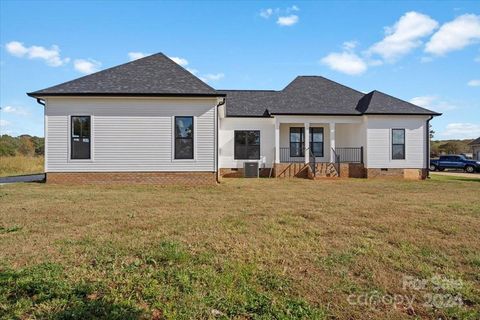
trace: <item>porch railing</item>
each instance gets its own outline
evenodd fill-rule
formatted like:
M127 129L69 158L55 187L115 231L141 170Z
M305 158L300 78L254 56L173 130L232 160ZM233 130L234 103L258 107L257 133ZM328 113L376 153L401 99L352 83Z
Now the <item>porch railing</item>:
M303 156L298 156L300 157L295 156L291 156L290 149L289 147L281 147L279 148L280 154L280 162L283 163L304 163L305 159L305 157Z
M340 176L340 156L336 153L336 149L332 148L332 152L334 161L334 165L337 172L338 176Z
M361 147L348 147L336 148L332 151L338 156L340 164L341 163L362 163L363 165L363 146Z

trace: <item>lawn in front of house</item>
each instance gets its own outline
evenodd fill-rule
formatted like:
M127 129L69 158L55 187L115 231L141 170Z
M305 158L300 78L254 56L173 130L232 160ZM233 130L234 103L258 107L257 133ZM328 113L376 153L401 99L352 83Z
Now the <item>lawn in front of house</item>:
M480 315L480 242L477 237L480 226L480 181L435 177L428 181L347 179L314 181L299 179L230 179L219 185L210 187L94 186L60 186L40 184L3 185L0 190L0 318L88 318L131 319L146 318L163 319L221 318L346 319L402 319L425 318L478 319ZM413 279L426 286L411 286ZM437 308L431 308L428 303L433 301Z

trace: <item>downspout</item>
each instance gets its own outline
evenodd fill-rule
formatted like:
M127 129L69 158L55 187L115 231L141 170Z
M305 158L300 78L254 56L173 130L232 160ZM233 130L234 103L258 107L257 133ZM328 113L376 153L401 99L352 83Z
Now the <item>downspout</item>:
M218 183L220 182L219 175L219 107L225 104L225 98L223 98L216 106L216 152L215 150L216 156L216 182Z
M429 179L430 177L430 122L433 118L433 116L429 116L431 117L426 121L426 166L427 174L426 178Z

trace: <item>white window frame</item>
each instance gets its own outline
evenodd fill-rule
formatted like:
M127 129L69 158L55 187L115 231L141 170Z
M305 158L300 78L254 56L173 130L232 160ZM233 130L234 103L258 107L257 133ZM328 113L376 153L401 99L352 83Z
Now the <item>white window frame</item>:
M94 142L94 118L93 114L89 114L80 113L78 114L69 115L68 118L68 136L67 134L68 140L68 151L67 149L68 154L67 158L69 163L70 162L89 163L94 162L94 146L93 148ZM86 116L90 117L90 159L74 159L70 156L72 155L71 150L71 146L72 124L72 117L80 117L82 116Z
M175 115L171 117L171 161L174 162L191 162L189 163L198 161L197 160L197 116L191 115ZM193 149L194 147L193 154L193 159L176 159L175 156L175 117L192 117L193 119L193 136Z

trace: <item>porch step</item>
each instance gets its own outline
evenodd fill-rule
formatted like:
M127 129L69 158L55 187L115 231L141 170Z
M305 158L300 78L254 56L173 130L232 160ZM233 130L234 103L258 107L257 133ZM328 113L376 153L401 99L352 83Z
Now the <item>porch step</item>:
M329 163L323 162L325 163L316 163L315 168L315 174L314 176L312 175L315 179L319 178L332 177L338 177L339 175L335 167L335 163Z

